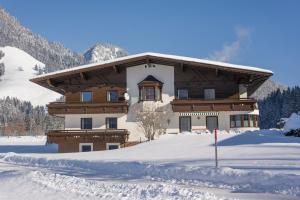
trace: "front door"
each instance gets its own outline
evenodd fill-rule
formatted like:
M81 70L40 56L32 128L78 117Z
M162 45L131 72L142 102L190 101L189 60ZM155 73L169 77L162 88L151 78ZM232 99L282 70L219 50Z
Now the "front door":
M191 130L191 117L189 116L180 116L179 119L180 132L190 132Z
M206 126L209 131L213 132L215 130L213 129L218 129L218 117L216 116L207 116L206 119Z

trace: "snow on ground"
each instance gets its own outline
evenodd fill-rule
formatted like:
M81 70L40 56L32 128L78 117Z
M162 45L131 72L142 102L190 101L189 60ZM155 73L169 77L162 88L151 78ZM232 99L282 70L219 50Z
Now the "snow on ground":
M295 113L292 113L290 117L286 119L286 120L284 127L284 131L286 132L290 132L288 131L293 130L300 129L300 115Z
M14 136L12 137L0 137L0 152L3 153L11 152L20 153L25 153L23 152L30 153L54 153L58 151L58 146L55 144L49 144L45 145L46 141L46 137L44 136L22 136L16 137L18 136Z
M34 142L30 143L30 139L24 142L25 138L13 139L0 139L0 181L1 185L19 184L23 181L28 183L26 188L21 188L20 192L28 191L32 188L40 188L46 194L54 192L59 199L75 199L82 199L86 198L91 199L218 199L227 198L250 199L295 199L300 198L300 138L290 137L285 137L281 131L273 130L261 130L263 131L248 132L241 134L219 134L219 169L214 169L214 156L213 135L209 134L198 135L194 134L166 135L157 140L118 150L82 153L53 154L48 152L54 151L56 147L50 146L46 147L42 145L43 138L36 138ZM4 144L13 146L17 152L25 146L35 146L37 152L46 152L44 153L35 153L29 148L22 153L9 153L6 149L8 147L1 148ZM0 197L6 194L13 199L13 195L9 194L8 186L0 189ZM21 170L8 170L1 168L1 163L9 166L8 169L15 167ZM28 199L37 199L34 195L29 194ZM70 193L70 198L64 194L66 190ZM4 141L9 140L9 144Z
M19 49L14 47L7 46L5 47L0 47L0 50L4 52L5 56L0 60L0 63L4 62L5 68L5 72L3 76L0 76L0 97L7 97L5 96L17 97L22 100L31 101L32 104L37 105L44 105L50 101L54 101L61 96L59 94L49 90L29 81L29 79L35 77L37 72L34 69L35 65L39 65L41 68L45 65L34 58L25 52Z

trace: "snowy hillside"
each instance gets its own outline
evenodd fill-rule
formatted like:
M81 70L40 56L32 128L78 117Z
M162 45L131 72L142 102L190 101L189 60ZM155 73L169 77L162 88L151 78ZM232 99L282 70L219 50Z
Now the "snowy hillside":
M53 92L29 81L30 78L36 76L37 71L33 70L36 65L43 67L45 65L38 61L31 56L25 52L17 48L13 47L5 46L7 47L0 47L0 49L5 55L0 61L0 63L4 63L5 70L4 75L0 76L0 98L7 96L16 97L22 100L31 101L33 105L44 105L50 101L54 101L61 96L57 93Z
M263 130L238 134L219 134L219 169L214 168L214 149L213 142L215 137L211 134L192 134L166 135L157 140L118 150L93 152L54 154L56 146L50 145L45 146L42 137L34 138L18 137L20 138L6 137L0 138L0 177L0 199L3 195L8 199L18 199L16 193L27 199L40 199L41 195L46 199L130 199L134 200L147 199L184 199L188 200L193 199L215 200L220 199L300 199L300 156L298 152L300 147L300 138L284 136L280 130ZM10 192L13 187L15 192ZM39 191L34 193L29 191Z
M270 94L278 89L281 91L286 90L287 88L287 86L281 84L273 80L269 79L261 85L253 94L254 95L250 96L258 100L262 100L264 99Z
M125 56L129 55L128 54L125 50L117 46L110 44L101 44L99 43L89 49L84 53L84 57L86 62L89 63L99 62L108 60Z

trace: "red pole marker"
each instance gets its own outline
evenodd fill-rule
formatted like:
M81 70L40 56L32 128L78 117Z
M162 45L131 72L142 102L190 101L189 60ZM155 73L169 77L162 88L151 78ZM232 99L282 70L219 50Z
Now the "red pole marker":
M217 144L217 129L214 129L215 141L215 167L218 168L218 159Z

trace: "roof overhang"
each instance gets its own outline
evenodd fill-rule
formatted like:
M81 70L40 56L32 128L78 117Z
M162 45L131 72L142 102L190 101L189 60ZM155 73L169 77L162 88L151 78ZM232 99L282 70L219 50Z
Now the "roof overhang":
M137 65L154 63L155 64L161 64L173 66L191 66L214 69L216 70L232 72L246 74L253 77L253 84L255 84L252 88L253 92L266 80L273 75L272 71L260 68L254 67L231 64L227 63L194 58L154 53L142 53L110 60L98 63L94 63L71 68L50 73L38 76L29 80L54 91L64 94L65 92L61 88L57 88L53 82L56 79L62 79L69 76L76 75L81 77L81 79L85 79L85 74L98 70L108 68L113 68L116 72L121 67L128 67Z

